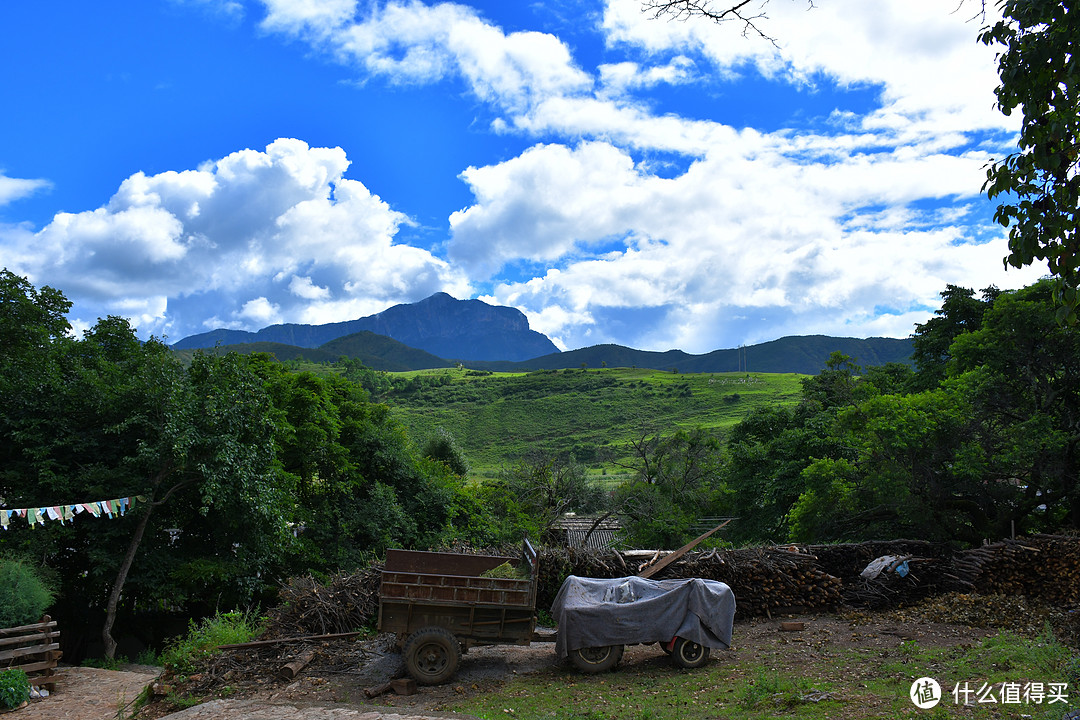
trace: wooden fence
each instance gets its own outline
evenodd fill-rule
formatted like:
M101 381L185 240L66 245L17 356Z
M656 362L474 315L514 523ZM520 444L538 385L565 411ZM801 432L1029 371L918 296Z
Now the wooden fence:
M43 686L52 691L55 684L55 669L62 653L59 647L59 632L56 621L45 615L40 623L10 628L0 628L0 669L20 668L30 676L34 685Z

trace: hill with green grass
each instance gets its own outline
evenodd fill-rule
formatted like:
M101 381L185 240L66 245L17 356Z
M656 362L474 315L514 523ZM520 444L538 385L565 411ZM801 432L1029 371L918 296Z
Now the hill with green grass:
M703 427L722 435L756 406L797 402L803 374L713 373L686 374L643 369L608 369L546 370L527 373L489 373L464 369L428 371L403 374L410 380L377 398L389 406L394 417L408 429L411 438L420 445L441 427L451 433L468 458L476 478L488 477L532 451L572 454L596 475L619 474L617 460L625 456L627 442L646 433Z

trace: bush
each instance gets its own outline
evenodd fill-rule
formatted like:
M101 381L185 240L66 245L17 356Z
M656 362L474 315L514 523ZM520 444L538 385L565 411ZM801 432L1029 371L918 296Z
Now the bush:
M12 559L0 559L0 627L15 627L38 622L45 611L53 603L54 595L33 567L21 561Z
M200 662L216 653L218 645L233 644L249 642L263 631L262 621L251 612L232 611L205 618L200 622L190 621L187 635L176 639L167 646L159 658L162 664L181 674L187 674L195 672Z
M29 699L31 687L30 682L26 674L22 669L12 668L0 672L0 708L7 709L17 708Z

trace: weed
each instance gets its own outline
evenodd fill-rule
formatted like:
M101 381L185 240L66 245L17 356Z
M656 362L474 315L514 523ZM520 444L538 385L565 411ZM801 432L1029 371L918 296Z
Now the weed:
M86 658L81 661L81 666L109 670L120 670L122 666L126 665L130 662L126 656L119 656L115 658Z
M262 632L262 621L252 613L233 611L218 614L204 619L200 622L191 621L187 634L169 643L160 655L160 662L177 673L188 674L195 672L199 661L213 654L219 645L247 642Z

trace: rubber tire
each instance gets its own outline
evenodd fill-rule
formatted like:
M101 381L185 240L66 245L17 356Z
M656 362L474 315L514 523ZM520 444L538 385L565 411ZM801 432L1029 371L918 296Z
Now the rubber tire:
M680 637L676 639L675 643L671 656L674 663L683 668L692 669L704 666L707 662L709 658L710 652L709 648Z
M613 669L621 660L624 650L624 645L615 645L587 648L582 648L570 651L569 655L572 662L580 671L589 674L601 673Z
M445 682L455 673L461 658L461 648L457 639L448 629L433 626L423 628L413 633L406 642L403 651L407 672L418 684L433 685Z

